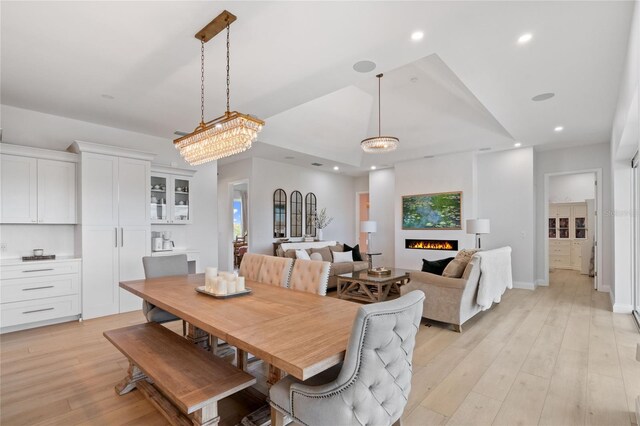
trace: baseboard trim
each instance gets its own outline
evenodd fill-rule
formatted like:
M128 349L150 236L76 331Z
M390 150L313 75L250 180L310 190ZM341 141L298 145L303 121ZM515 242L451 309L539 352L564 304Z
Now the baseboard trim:
M535 281L535 285L538 286L544 286L548 287L549 285L549 283L544 279L538 279Z
M624 304L613 304L613 313L617 313L630 314L634 311L632 305Z
M74 315L76 316L71 316L36 322L4 327L0 328L0 334L10 333L12 332L26 330L34 328L57 324L65 322L78 321L79 319L79 315Z
M530 282L525 282L515 281L514 280L513 285L514 288L531 290L535 290L536 286L534 283Z

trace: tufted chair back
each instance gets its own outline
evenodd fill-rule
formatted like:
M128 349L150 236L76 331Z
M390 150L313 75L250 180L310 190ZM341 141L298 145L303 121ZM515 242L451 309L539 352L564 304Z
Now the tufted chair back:
M293 264L293 260L294 259L270 256L265 256L260 268L259 279L260 282L283 287L288 287L288 284Z
M412 356L423 307L424 293L420 291L413 291L395 300L362 306L359 311L353 326L343 366L335 380L321 386L311 386L300 383L292 384L290 388L290 408L294 420L305 425L391 425L400 418L407 403L411 388L412 370Z
M240 266L239 271L239 275L244 277L248 280L255 281L259 281L260 276L260 272L261 266L265 257L268 257L264 255L250 253L246 253L243 257Z
M330 263L322 261L297 259L294 264L289 283L291 289L303 291L320 295L326 295L327 288L330 270Z

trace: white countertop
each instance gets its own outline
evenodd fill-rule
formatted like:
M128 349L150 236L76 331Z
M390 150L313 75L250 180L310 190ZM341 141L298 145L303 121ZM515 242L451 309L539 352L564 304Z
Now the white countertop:
M40 264L53 263L63 261L81 261L81 257L71 256L57 256L56 259L42 260L28 261L24 261L20 258L6 258L0 259L0 266L6 266L28 264Z

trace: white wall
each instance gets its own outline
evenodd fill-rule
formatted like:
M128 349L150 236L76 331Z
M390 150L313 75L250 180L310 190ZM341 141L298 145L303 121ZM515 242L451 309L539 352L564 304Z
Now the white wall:
M611 190L613 194L613 204L609 218L613 223L614 241L610 248L613 254L612 287L612 300L614 312L630 312L632 308L632 250L631 229L632 206L631 181L632 177L630 163L631 158L640 148L640 5L636 1L629 39L628 52L622 77L616 110L613 123L610 148L610 154L612 175Z
M482 247L488 249L508 246L512 246L512 265L514 286L533 289L535 285L535 266L534 191L534 155L532 147L478 155L477 163L478 191L478 217L491 219L491 234L482 235Z
M243 179L249 179L249 251L257 253L272 254L273 250L273 192L280 187L287 193L287 235L290 230L290 193L297 189L305 197L307 193L312 192L316 195L318 210L326 207L328 216L335 219L323 232L323 240L335 240L353 245L355 232L355 178L335 173L330 173L259 158L251 158L248 163L238 162L220 167L220 191L228 190L229 183ZM222 237L231 241L231 237L223 236L225 232L231 232L231 217L224 217L220 223L220 243L224 244ZM230 197L221 195L219 208L221 212L229 210ZM225 261L223 252L221 251L220 262Z
M75 140L79 140L127 148L156 154L155 163L185 168L192 168L181 159L171 140L67 118L14 107L6 105L0 105L0 112L3 141L9 143L63 151ZM182 227L176 234L184 234L189 249L198 250L203 265L217 265L218 258L217 235L217 186L216 182L217 164L213 162L205 165L193 167L198 170L193 179L191 187L194 224L190 225L174 225L175 228ZM40 229L38 225L25 228L26 237L35 243L39 239L32 234L38 234ZM63 240L73 237L73 227L66 227L64 236L59 236ZM2 225L3 235L7 228L14 225ZM8 235L16 235L18 231L9 231ZM22 244L14 241L13 245Z
M6 250L0 253L0 257L5 258L18 258L24 256L33 256L32 250L36 248L40 248L44 249L45 254L54 254L59 257L64 256L72 256L75 254L74 241L74 231L75 225L55 225L5 224L0 226L0 240L7 245Z
M551 203L560 203L583 202L588 199L595 199L595 173L579 173L577 174L551 176L549 180L549 196L548 201Z
M370 209L369 214L371 220L377 222L377 232L371 235L371 247L372 251L382 253L380 256L374 256L373 262L375 267L384 266L392 266L396 265L395 252L395 236L396 232L395 217L395 208L394 199L400 195L395 192L395 170L392 168L373 171L369 174L369 195Z
M422 159L395 164L395 186L393 203L394 207L396 233L395 238L395 264L397 268L420 269L422 265L422 259L438 259L451 256L454 252L405 249L405 239L454 239L459 240L459 249L475 247L474 236L467 234L464 228L466 219L476 218L477 203L475 187L476 175L476 163L474 153L465 153L428 159ZM402 196L409 195L447 192L462 191L462 230L402 230Z
M545 235L545 210L548 205L544 197L544 189L545 173L579 172L591 169L602 169L603 181L597 183L604 188L611 188L611 176L609 144L596 144L587 146L536 152L534 164L535 172L535 183L536 205L535 215L536 251L536 280L541 283L545 283L545 272L544 249L547 239ZM603 270L599 272L601 290L605 290L610 287L613 279L612 266L613 262L612 247L613 242L612 237L613 223L611 211L612 207L611 191L603 190L602 232L602 236Z

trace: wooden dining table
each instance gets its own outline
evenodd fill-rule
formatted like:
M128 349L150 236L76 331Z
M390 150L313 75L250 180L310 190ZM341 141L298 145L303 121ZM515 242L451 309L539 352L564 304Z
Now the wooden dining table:
M121 282L120 287L186 321L191 325L261 359L270 366L269 380L270 384L280 379L283 372L301 380L305 380L343 361L351 330L359 305L353 302L313 294L247 280L246 287L252 290L249 295L220 299L194 291L196 287L204 285L204 273Z

